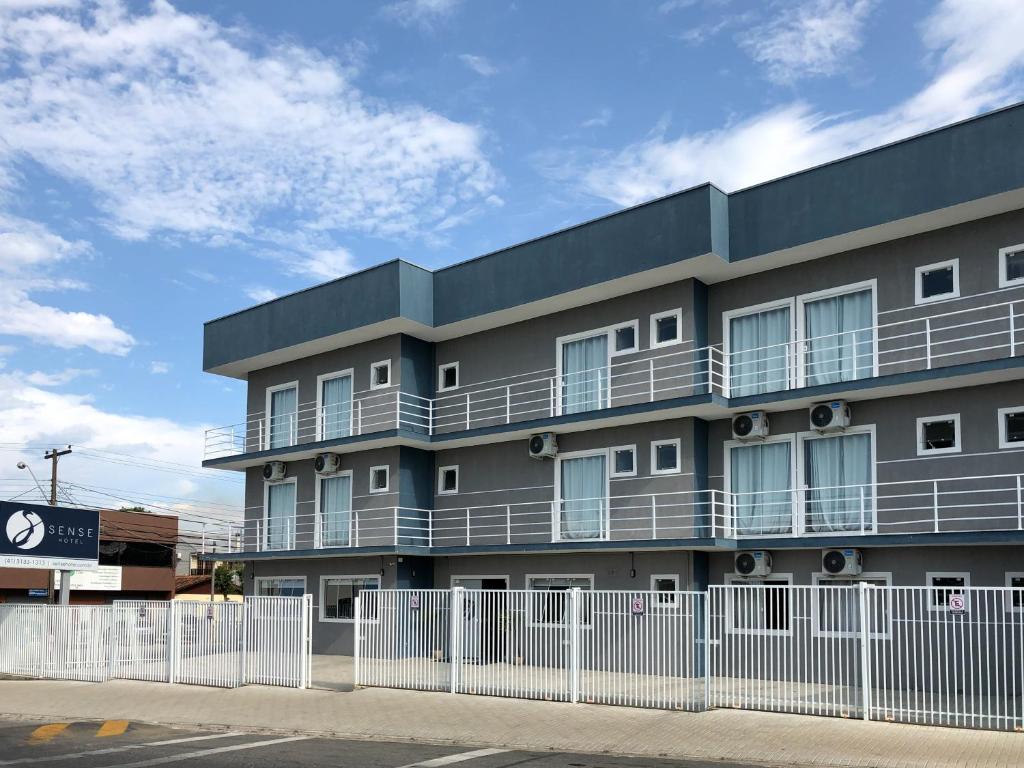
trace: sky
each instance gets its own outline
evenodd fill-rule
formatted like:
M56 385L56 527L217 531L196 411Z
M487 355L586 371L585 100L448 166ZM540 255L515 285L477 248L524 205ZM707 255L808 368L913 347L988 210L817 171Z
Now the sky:
M33 482L14 465L24 459L44 483L49 475L42 448L71 443L75 452L61 461L64 500L112 507L134 502L196 520L238 516L243 499L240 475L200 469L204 429L244 420L244 383L201 372L202 322L397 256L434 269L705 181L731 191L1024 99L1024 4L1018 0L559 0L426 0L263 2L0 0L0 498L39 498Z

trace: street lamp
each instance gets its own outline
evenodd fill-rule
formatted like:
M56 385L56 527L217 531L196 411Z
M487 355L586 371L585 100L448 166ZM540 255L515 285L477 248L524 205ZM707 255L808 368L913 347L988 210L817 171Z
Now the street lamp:
M47 497L34 473L29 465L23 461L19 461L16 466L20 470L28 470L43 498L45 500Z

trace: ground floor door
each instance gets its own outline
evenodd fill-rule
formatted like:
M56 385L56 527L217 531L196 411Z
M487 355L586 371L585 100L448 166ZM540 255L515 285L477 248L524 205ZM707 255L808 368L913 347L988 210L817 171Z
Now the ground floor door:
M506 601L503 592L508 589L508 578L504 576L475 576L471 577L452 577L452 586L466 588L463 606L463 660L473 663L490 663L505 660L505 631Z

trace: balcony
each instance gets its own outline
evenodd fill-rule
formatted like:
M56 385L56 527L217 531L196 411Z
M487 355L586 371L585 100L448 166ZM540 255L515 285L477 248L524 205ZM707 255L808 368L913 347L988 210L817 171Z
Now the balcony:
M923 305L904 307L877 313L882 322L854 330L804 339L794 329L792 341L730 352L727 345L697 347L691 342L615 357L606 366L567 373L546 369L465 385L431 399L395 389L355 392L350 404L324 408L313 402L299 404L293 412L268 418L264 411L252 412L246 421L205 431L205 460L393 430L407 430L427 437L640 404L711 394L734 399L815 387L838 387L861 381L866 387L873 378L1009 359L1024 353L1024 288L1018 287ZM722 405L722 418L729 412Z
M720 490L688 491L555 501L522 501L434 510L391 507L357 510L326 519L314 513L299 514L268 523L264 520L246 520L241 540L245 552L260 552L316 549L353 550L369 547L418 547L427 553L436 548L544 545L576 547L611 542L702 540L733 540L741 547L744 539L801 539L842 536L875 537L889 535L959 534L985 532L1024 532L1024 474L1009 474L936 479L915 479L859 486L808 488L735 494Z

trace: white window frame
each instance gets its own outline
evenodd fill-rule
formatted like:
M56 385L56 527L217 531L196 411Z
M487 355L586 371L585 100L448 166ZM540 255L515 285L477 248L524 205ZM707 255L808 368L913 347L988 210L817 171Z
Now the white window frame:
M288 447L296 445L298 441L298 424L300 407L299 398L299 382L297 380L272 386L266 388L265 397L265 421L264 450L270 450L272 415L271 403L273 393L290 389L295 389L296 393L296 397L295 424L293 428L292 441Z
M794 362L797 388L806 387L806 357L803 353L807 343L805 315L805 304L823 299L871 290L871 302L872 366L871 378L877 378L879 363L877 289L877 278L796 296L795 322L796 330L796 348L802 352L794 356Z
M1005 585L1007 589L1004 610L1009 613L1024 613L1024 605L1021 607L1013 607L1012 579L1017 578L1024 579L1024 571L1011 571L1005 573Z
M651 610L661 610L675 608L678 602L676 598L676 593L683 590L680 589L681 581L680 574L652 574L650 577L650 591L652 594L651 601L652 603ZM669 593L672 599L663 602L659 599L659 595L666 593L656 590L655 585L657 580L662 580L665 579L670 579L674 580L675 586L675 590Z
M276 576L256 576L254 579L254 596L262 596L262 584L266 582L281 581L287 580L294 581L301 581L303 585L303 594L308 594L308 587L306 575L278 575Z
M794 388L795 378L794 367L799 356L794 353L794 349L796 329L796 300L795 297L772 301L731 310L722 313L723 329L722 343L726 379L731 369L730 361L731 321L739 318L787 307L790 311L790 322L788 330L786 372L786 380L785 385L776 389L769 389L768 392L782 391Z
M797 499L798 482L796 434L788 434L770 435L766 438L755 443L749 441L729 440L724 443L723 488L727 494L731 494L731 451L735 448L749 447L754 444L775 443L786 442L790 444L790 458L791 530L790 534L770 534L774 536L794 536L797 529L799 506ZM766 538L760 534L745 534L737 538ZM731 533L731 519L729 525Z
M870 459L871 473L870 486L872 510L873 510L871 528L863 533L877 533L878 522L877 487L877 444L876 425L868 424L850 427L840 432L822 434L816 431L799 432L795 435L797 443L796 459L797 489L805 500L808 488L805 475L805 445L808 440L827 439L856 434L871 434L871 454ZM795 513L795 526L791 535L812 538L817 537L843 535L860 535L859 531L810 532L806 530L805 504L798 504Z
M1009 442L1006 416L1013 413L1024 413L1024 406L1008 407L997 409L999 444L999 449L1019 449L1024 448L1024 443L1020 442Z
M376 582L378 592L382 587L380 574L358 574L354 575L344 574L334 574L319 576L318 623L333 623L350 624L354 623L354 618L326 618L326 582L333 579L342 580L352 580L357 579L372 580ZM369 623L378 623L379 617L371 619L363 619Z
M456 588L456 580L495 580L500 579L504 580L506 590L510 588L511 581L509 574L450 574L449 583L450 588Z
M298 497L297 476L292 476L281 480L272 482L268 481L263 481L263 496L262 525L263 527L260 544L264 550L267 550L269 538L269 490L271 486L280 485L291 484L295 486L295 501L293 506L292 521L293 519L291 538L293 547L297 546L297 530L298 524L297 517L299 500Z
M393 384L392 372L392 363L391 359L379 361L371 364L370 369L370 390L378 390L390 388ZM380 367L386 367L388 371L388 384L378 384L376 381L375 371Z
M762 585L767 581L783 581L787 590L787 606L788 614L787 629L762 629L736 628L734 621L735 616L733 598L734 590L729 589L725 590L726 596L726 633L740 635L769 636L788 636L792 635L795 618L793 593L790 589L793 585L793 573L773 573L766 577L760 578L753 578L727 573L724 580L726 585Z
M915 267L915 306L960 297L960 282L959 259L955 258L949 260ZM927 297L923 296L923 279L924 273L948 267L953 267L953 292Z
M610 514L610 482L611 478L610 465L610 456L607 448L557 454L554 463L554 498L555 512L552 516L552 542L572 541L581 542L609 540ZM582 539L562 539L560 535L560 525L563 499L561 495L561 461L593 456L605 456L606 465L604 497L606 502L605 517L600 535L596 538Z
M385 494L390 492L390 465L378 465L370 467L369 472L369 494ZM374 475L377 470L385 470L385 486L382 488L374 488L373 483L374 479Z
M556 360L555 397L556 415L560 416L563 412L562 395L564 386L563 377L563 346L567 343L604 335L606 339L607 356L606 365L608 372L605 403L595 410L611 407L612 397L612 358L617 355L630 354L638 349L614 353L614 331L629 324L638 329L638 320L632 320L601 328L593 329L556 338ZM635 332L634 341L639 346L638 337Z
M459 465L443 466L438 468L437 483L437 495L441 496L446 495L458 495L459 491L459 478L460 470ZM444 474L448 471L455 471L455 490L445 490L443 482Z
M609 348L611 357L623 355L633 354L639 351L640 346L639 333L639 321L635 319L630 321L616 325L609 330ZM633 345L631 349L615 350L615 335L617 331L626 327L632 327L634 334Z
M892 614L892 572L863 572L857 576L849 577L837 577L822 573L812 573L812 586L819 587L825 587L835 585L839 583L850 583L855 585L862 581L884 581L884 587L876 587L885 589L889 602L886 613L885 632L869 632L870 639L890 639L893 621ZM820 611L819 602L815 593L811 601L811 620L812 636L820 638L861 638L861 632L857 631L848 632L823 630L820 623ZM859 595L859 587L850 587L853 591ZM818 590L810 590L814 593Z
M920 417L916 421L917 456L929 456L960 453L962 449L961 434L961 426L960 413L936 416ZM927 448L924 443L924 425L940 421L952 421L954 425L954 446L947 448Z
M651 476L681 474L682 468L681 438L673 438L671 439L657 440L651 442L651 457L650 472ZM671 469L657 469L657 448L665 445L674 445L676 449L676 453L677 463L675 468Z
M933 601L935 589L942 589L942 587L935 587L932 582L934 578L938 577L943 578L963 578L964 582L963 586L964 592L965 612L970 612L971 608L970 594L971 578L970 572L964 571L930 571L925 573L925 578L927 593L927 607L929 612L944 612L948 610L948 606L941 606L935 605Z
M450 392L459 389L461 383L460 378L459 362L455 361L438 365L437 393ZM455 371L455 385L448 387L444 387L444 374L446 370L453 368Z
M534 592L541 591L546 592L555 590L538 590L531 586L532 581L536 579L589 579L589 587L579 589L583 591L593 592L595 587L595 576L592 572L588 574L580 573L559 573L557 574L525 574L524 579L524 587L527 592ZM553 622L539 622L534 620L534 602L529 595L527 601L527 627L569 627L569 621ZM581 622L580 627L585 630L591 629L594 621L590 622ZM567 593L572 590L557 590Z
M649 349L656 349L681 344L683 340L682 313L682 307L653 314L650 317L650 326ZM675 339L664 342L657 341L657 321L661 319L674 316L676 320L677 335Z
M353 489L354 481L353 470L349 469L325 475L314 474L315 479L314 508L315 529L314 536L314 548L322 548L321 533L323 526L323 516L321 507L322 487L323 481L333 478L347 476L349 480L349 512L350 516L349 527L349 546L352 546L354 529L356 525L355 514L352 503L354 494ZM332 548L338 545L331 545Z
M998 253L999 283L999 288L1005 288L1024 285L1024 278L1020 278L1012 280L1008 279L1008 271L1007 267L1008 257L1011 254L1024 252L1024 244L1017 245L1000 248Z
M629 477L636 477L638 472L638 458L636 444L616 446L608 448L608 474L610 479L617 479ZM631 451L633 455L633 467L632 471L624 472L615 472L615 453L621 451Z
M338 372L322 374L317 377L316 412L316 438L318 442L324 440L323 395L323 385L328 381L348 376L351 382L352 395L350 405L349 437L354 432L352 423L354 411L355 392L354 379L354 369L350 368Z

